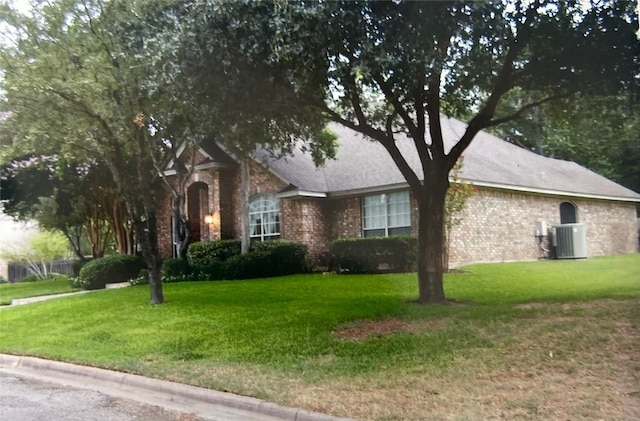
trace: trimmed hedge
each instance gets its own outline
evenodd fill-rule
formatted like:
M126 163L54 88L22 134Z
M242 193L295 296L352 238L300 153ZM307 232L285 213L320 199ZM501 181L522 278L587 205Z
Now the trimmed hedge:
M207 241L197 242L190 244L187 253L187 258L189 265L197 271L202 268L206 268L216 263L223 262L234 256L239 255L241 251L241 240L219 240L217 241Z
M283 240L271 240L273 241L257 242L251 245L255 252L266 252L270 253L270 266L269 271L271 274L265 276L280 276L308 272L309 268L307 262L308 249L306 245L295 242Z
M224 279L248 279L269 277L277 275L274 270L271 253L266 251L256 251L241 255L234 256L224 263Z
M141 270L146 268L142 258L138 256L122 255L116 255L114 256L109 256L92 260L84 265L80 271L78 278L74 279L74 287L91 290L96 289L103 289L107 283L126 282L133 278L137 277Z
M280 276L298 273L308 272L307 257L308 251L305 245L289 241L279 240L260 242L256 242L251 245L251 251L245 255L240 255L240 240L220 240L216 241L192 243L189 248L187 255L192 275L205 274L209 279L218 280L247 279ZM186 278L194 278L184 273L171 275Z
M164 277L171 277L187 275L191 274L193 271L189 263L186 259L174 258L163 260L161 271Z
M417 261L417 238L409 236L396 236L392 237L352 238L339 239L331 243L330 250L333 268L341 272L358 273L379 273L390 272L394 273L411 271L415 269Z

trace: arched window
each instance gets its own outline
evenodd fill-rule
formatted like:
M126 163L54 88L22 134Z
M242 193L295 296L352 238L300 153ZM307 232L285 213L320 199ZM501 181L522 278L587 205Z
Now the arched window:
M252 198L249 205L249 227L250 237L261 241L280 238L280 218L279 201L275 196L269 195L259 195Z
M576 208L574 204L569 202L562 202L560 205L560 223L563 224L573 223L577 223L577 215Z

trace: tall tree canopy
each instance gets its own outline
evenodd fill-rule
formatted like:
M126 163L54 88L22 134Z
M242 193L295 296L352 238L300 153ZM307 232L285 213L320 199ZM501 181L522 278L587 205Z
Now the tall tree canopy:
M292 91L279 79L247 79L247 67L257 71L259 62L238 54L232 43L211 43L200 37L200 29L207 26L208 13L218 13L217 4L199 2L135 0L54 0L34 7L30 16L21 15L0 3L0 20L12 34L0 48L1 94L0 111L10 111L12 116L3 122L2 144L10 146L2 152L6 159L30 153L54 155L70 161L86 162L91 157L106 166L136 228L143 255L149 270L151 304L163 303L156 221L159 189L164 185L174 196L174 210L184 224L184 183L190 173L189 165L178 166L178 183L162 182L159 175L167 162L183 147L194 148L204 136L210 136L240 151L250 151L259 143L267 144L276 153L288 153L297 142L304 142L318 161L331 152L331 137L322 135L324 119L309 113L305 107L295 108L282 93ZM197 6L207 6L205 14L195 13ZM248 87L262 94L259 102Z
M269 69L254 77L278 77L295 87L295 101L382 144L404 176L418 205L419 260L418 265L419 303L444 302L442 256L444 205L449 183L449 172L479 131L510 121L538 105L580 93L587 96L616 94L621 91L637 91L639 80L638 20L631 1L597 1L535 0L527 2L495 1L478 2L462 1L413 2L409 1L255 2L226 3L218 8L221 18L209 20L209 39L213 44L222 32L243 54L267 64ZM441 117L443 113L469 116L467 130L450 147L442 136ZM405 133L412 140L423 166L414 172L396 146L398 132ZM505 95L516 88L528 93L527 100L511 111L503 114L498 108ZM196 1L194 8L208 8Z
M518 119L495 128L494 133L511 142L546 156L562 159L572 160L633 190L640 191L640 101L627 95L596 97L581 96L543 105L524 114ZM502 104L506 108L522 102L522 95L516 91Z
M0 170L0 181L2 185L0 192L0 199L3 203L3 211L17 219L36 219L41 228L60 231L69 241L72 248L78 258L84 259L85 252L82 247L85 239L90 244L93 258L102 257L108 245L114 240L119 253L133 254L133 240L125 205L108 173L108 169L96 162L81 165L65 162L55 156L31 156L20 159L15 159Z
M129 54L127 47L131 34L120 31L120 20L135 13L134 3L124 2L103 2L98 0L70 1L59 0L33 9L29 18L3 7L2 16L13 27L17 37L13 46L4 47L0 55L0 66L5 74L2 87L5 92L3 107L14 114L5 122L3 133L16 148L27 148L38 152L46 148L61 156L78 159L79 155L96 158L106 166L126 204L128 212L136 228L150 275L151 302L155 304L164 302L160 277L160 258L157 245L155 216L158 178L157 163L162 161L166 145L152 129L153 108L162 102L152 96L148 81L148 68L139 55Z

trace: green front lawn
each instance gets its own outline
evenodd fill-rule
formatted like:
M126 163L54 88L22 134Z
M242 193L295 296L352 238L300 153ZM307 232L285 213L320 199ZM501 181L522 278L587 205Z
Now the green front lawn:
M5 284L0 284L0 305L9 305L13 299L32 297L71 292L75 291L67 277L61 276L50 280L44 280L32 282Z
M389 419L586 418L625 419L640 414L637 385L633 373L640 369L636 343L640 330L640 254L583 260L477 265L466 268L470 273L447 274L444 289L455 304L422 307L411 302L417 295L416 275L308 275L246 281L165 284L166 305L149 307L147 286L104 291L0 310L0 352L38 356L111 368L249 395L303 408L363 419Z

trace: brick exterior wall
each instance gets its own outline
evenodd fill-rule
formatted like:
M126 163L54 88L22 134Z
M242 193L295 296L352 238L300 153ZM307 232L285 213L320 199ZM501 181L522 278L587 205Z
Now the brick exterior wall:
M220 235L220 239L232 239L237 238L236 232L234 224L235 218L239 204L235 200L239 193L240 187L238 173L237 169L225 169L220 171Z
M362 237L362 201L361 197L352 197L348 198L341 198L331 200L328 207L327 206L329 215L327 217L331 224L328 231L330 240L347 237Z
M328 213L325 204L327 200L319 199L312 199L298 198L296 199L285 199L281 200L281 205L282 237L286 239L303 243L308 246L311 259L316 261L322 259L328 251L329 226L325 217Z
M480 187L469 200L460 224L452 229L451 238L450 263L493 261L532 260L542 257L535 236L537 221L545 221L549 228L560 223L559 204L567 200L576 206L578 222L586 226L588 256L606 255L635 252L638 248L638 230L634 203L629 203L529 194ZM280 225L282 238L307 243L312 259L319 260L326 254L331 241L340 237L362 237L362 197L330 198L298 198L280 199ZM186 188L197 182L206 183L207 189L199 200L199 215L215 212L221 217L218 226L211 227L200 220L203 239L240 238L240 174L237 168L225 169L210 169L193 174ZM287 183L259 164L252 162L250 170L251 183L250 198L258 194L275 195L288 187ZM166 196L158 215L160 249L163 256L171 256L171 239L170 226L171 216L170 195ZM417 235L417 203L411 198L412 234Z
M469 199L467 208L463 211L461 223L452 229L451 240L450 264L482 261L493 262L537 259L542 256L535 234L536 224L544 220L549 228L560 223L559 204L568 200L576 206L578 221L586 226L588 256L594 256L636 252L638 247L638 232L635 215L635 205L626 203L539 195L504 191L495 189L479 188L476 194ZM284 236L296 241L302 241L308 244L313 256L320 256L327 251L331 240L344 237L362 237L361 197L351 197L330 200L324 199L317 202L317 211L324 212L325 227L321 227L308 214L299 220L316 226L315 230L307 229L307 233L314 232L312 241L307 241L301 236ZM417 236L417 203L412 197L411 204L412 234ZM323 240L319 234L323 229L326 234ZM288 218L295 218L293 212Z
M608 255L638 252L638 231L636 219L636 209L635 204L616 203L603 201L582 201L576 200L572 202L577 205L578 221L585 224L587 232L587 240L588 256Z
M559 204L568 200L577 207L577 223L584 223L586 230L588 256L606 255L636 252L638 246L637 229L635 222L635 205L626 203L539 195L510 192L493 189L480 188L475 195L468 200L468 204L462 215L462 222L451 231L451 242L450 261L454 263L490 261L533 260L541 256L535 236L535 229L538 221L545 221L549 227L560 224Z

